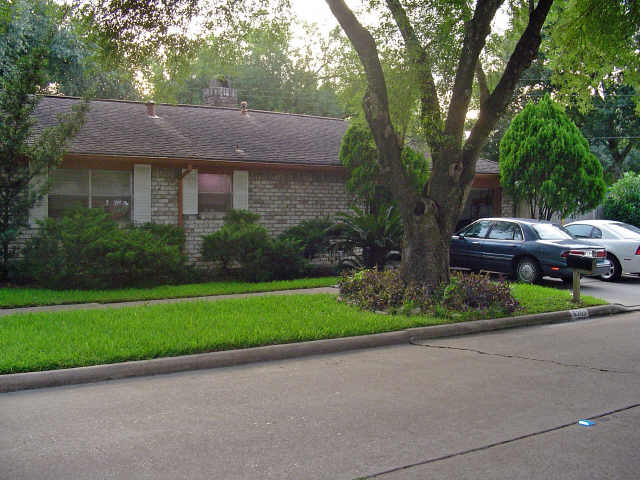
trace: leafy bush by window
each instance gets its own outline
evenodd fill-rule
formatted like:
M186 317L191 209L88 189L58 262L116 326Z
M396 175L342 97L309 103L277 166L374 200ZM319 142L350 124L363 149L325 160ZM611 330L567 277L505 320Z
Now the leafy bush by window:
M518 302L512 295L508 284L504 282L492 282L487 275L473 274L463 275L459 273L452 273L450 283L433 288L427 285L406 285L396 270L379 271L375 269L367 269L348 275L343 275L339 282L341 297L346 301L366 310L399 312L408 313L417 310L423 313L429 312L449 316L459 312L479 311L500 314L511 314L519 308Z
M223 273L228 276L233 275L247 281L265 281L296 278L304 275L307 270L307 263L303 256L303 248L297 241L290 239L273 239L269 237L265 228L256 223L260 216L250 212L234 210L229 212L225 217L225 222L222 228L216 232L203 237L202 256L204 260L218 262Z
M640 174L635 174L632 172L626 172L623 177L610 187L604 203L604 214L607 219L615 220L631 224L640 227Z
M27 242L24 253L24 272L40 285L52 288L105 288L148 285L171 282L183 279L185 272L185 258L180 248L184 241L184 232L176 227L152 226L120 228L110 215L102 209L77 209L58 219L50 218L41 223L41 228L38 234Z

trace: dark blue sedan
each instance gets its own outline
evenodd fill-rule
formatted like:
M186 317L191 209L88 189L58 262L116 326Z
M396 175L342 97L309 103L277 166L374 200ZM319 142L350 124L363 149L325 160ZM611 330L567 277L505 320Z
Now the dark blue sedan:
M463 268L477 271L481 270L508 274L523 282L534 283L544 276L555 277L570 281L573 271L567 267L566 259L568 255L584 256L597 259L593 274L598 275L607 272L610 267L605 248L581 243L563 228L550 222L530 219L502 218L484 218L476 221L464 228L452 237L450 252L450 263L452 268Z

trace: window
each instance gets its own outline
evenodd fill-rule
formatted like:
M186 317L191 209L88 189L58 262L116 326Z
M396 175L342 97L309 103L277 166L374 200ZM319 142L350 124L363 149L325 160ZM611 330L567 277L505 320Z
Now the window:
M531 225L541 240L560 240L569 239L573 238L570 233L562 227L549 223L540 223Z
M576 224L565 227L571 234L577 238L591 238L593 228L591 225L579 224Z
M230 175L222 174L218 174L198 173L198 207L199 211L229 211L232 207L232 181Z
M129 220L131 209L131 173L127 171L95 170L78 169L55 169L52 174L52 186L48 198L48 216L53 217L59 217L68 209L81 206L91 208L101 207L110 212L115 220Z
M491 221L477 221L471 225L461 233L466 237L479 238L484 238L491 224Z
M522 240L522 233L519 226L516 224L508 222L497 222L491 229L487 238L491 239L508 240Z

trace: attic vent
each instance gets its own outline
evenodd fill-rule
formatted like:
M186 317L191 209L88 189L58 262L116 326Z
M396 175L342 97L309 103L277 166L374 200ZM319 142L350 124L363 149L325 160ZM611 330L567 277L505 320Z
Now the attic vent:
M159 118L156 114L155 107L155 103L152 101L150 101L146 103L147 113L149 117L154 118Z

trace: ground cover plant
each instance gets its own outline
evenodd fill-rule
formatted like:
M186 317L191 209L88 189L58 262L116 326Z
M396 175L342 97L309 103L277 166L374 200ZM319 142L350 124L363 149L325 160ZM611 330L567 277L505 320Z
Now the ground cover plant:
M293 295L289 296L268 296L210 302L204 301L99 310L17 314L0 317L0 374L83 366L267 345L377 333L467 320L474 317L464 313L457 317L429 315L384 315L363 311L337 300L334 295ZM521 314L575 308L568 291L525 285L513 285L513 294L522 306ZM605 303L590 297L582 297L583 306Z
M498 316L517 313L521 308L518 302L512 293L510 284L502 280L492 281L488 275L452 273L449 284L444 284L434 287L428 285L408 284L404 282L397 270L379 271L375 269L366 269L356 272L342 275L339 282L341 299L364 310L384 311L393 313L398 312L412 312L427 313L453 317L462 315L480 317Z
M0 288L0 308L12 308L21 307L95 302L102 303L170 298L180 298L271 291L323 287L335 285L337 281L337 277L320 277L318 278L306 278L291 280L255 283L231 281L221 281L201 283L176 285L165 285L147 288L134 288L103 290L58 290L35 288Z

